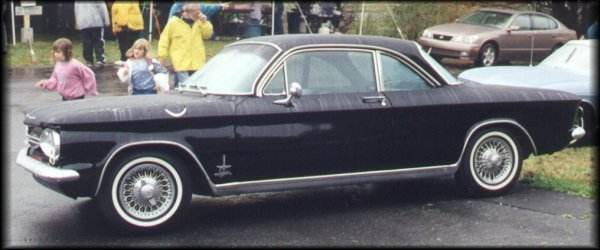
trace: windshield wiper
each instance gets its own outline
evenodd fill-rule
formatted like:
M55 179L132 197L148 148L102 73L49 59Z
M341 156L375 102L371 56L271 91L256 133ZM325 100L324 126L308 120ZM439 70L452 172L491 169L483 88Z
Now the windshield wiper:
M207 92L206 91L207 87L205 86L201 86L197 84L190 84L188 85L183 85L183 86L187 86L191 88L195 88L199 90L203 96L207 96ZM181 84L179 85L182 86Z

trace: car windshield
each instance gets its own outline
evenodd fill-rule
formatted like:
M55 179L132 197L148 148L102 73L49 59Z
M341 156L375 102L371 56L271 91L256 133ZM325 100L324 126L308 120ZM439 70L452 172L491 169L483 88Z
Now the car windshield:
M591 54L590 47L586 46L577 45L571 44L566 44L557 50L541 62L540 61L540 65L546 65L546 66L562 68L576 71L589 73L591 69Z
M220 52L206 63L201 69L188 78L185 82L181 84L181 90L188 91L201 92L207 94L242 95L253 94L253 85L260 73L271 59L278 51L272 46L263 44L239 44L226 47Z
M419 49L420 53L423 57L438 73L440 75L444 78L449 85L453 85L460 84L460 81L455 78L451 73L442 66L433 58L422 49Z
M475 11L462 18L458 23L468 24L473 25L478 25L498 28L502 28L506 23L511 16L511 14L497 12L487 11Z

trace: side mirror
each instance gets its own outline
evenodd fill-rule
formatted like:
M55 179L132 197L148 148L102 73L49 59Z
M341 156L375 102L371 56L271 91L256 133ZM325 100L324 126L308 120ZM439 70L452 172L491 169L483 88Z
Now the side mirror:
M291 100L293 97L300 98L302 94L302 88L300 84L296 82L293 82L290 87L287 97L284 99L276 100L272 103L280 105L289 106L291 105Z
M507 30L507 32L516 31L520 29L520 26L518 26L512 25L514 26L510 26Z

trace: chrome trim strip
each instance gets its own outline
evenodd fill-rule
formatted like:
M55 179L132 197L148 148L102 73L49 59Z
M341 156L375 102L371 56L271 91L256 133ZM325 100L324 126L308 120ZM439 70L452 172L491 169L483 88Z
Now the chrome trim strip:
M523 131L526 135L530 141L533 148L534 154L537 155L537 149L535 144L532 138L527 130L517 122L511 119L492 119L488 120L485 120L478 123L471 127L465 139L462 151L458 160L455 164L457 165L461 162L466 149L467 145L474 133L480 129L481 127L494 124L504 124L508 123L509 124L514 125Z
M176 146L182 149L188 153L196 162L205 176L207 182L213 191L215 193L215 187L211 180L208 177L208 175L203 166L199 160L191 150L181 144L170 141L145 141L141 142L136 142L125 144L121 146L112 153L106 162L103 167L102 172L98 181L98 185L96 191L94 195L97 196L101 187L103 178L106 170L114 157L122 150L133 146L144 145L160 144Z
M423 78L423 80L429 84L429 86L433 88L433 87L440 86L439 84L433 83L429 80L427 76L423 75L421 71L413 67L410 62L404 61L407 59L401 58L400 58L392 54L383 51L383 55L388 56L400 61L406 66L408 67L414 72L422 78ZM378 51L378 54L380 54L379 63L381 66L381 51ZM381 70L381 74L383 77L382 67L382 65L380 69ZM383 91L385 91L385 89L383 89L383 84L385 83L382 83L382 87Z
M31 157L27 156L27 148L22 148L19 152L17 156L16 163L29 172L30 172L35 176L44 180L48 182L55 183L67 182L72 181L78 180L80 176L78 172L74 170L57 168L43 163Z
M405 168L389 170L370 171L353 173L348 173L325 175L320 175L303 177L283 178L241 182L235 182L216 185L217 191L215 194L219 196L251 192L258 192L284 190L294 188L315 187L320 186L325 182L336 182L335 185L342 185L355 184L379 180L393 180L425 177L421 174L427 173L431 176L438 176L454 174L457 169L457 165L448 165L413 168Z

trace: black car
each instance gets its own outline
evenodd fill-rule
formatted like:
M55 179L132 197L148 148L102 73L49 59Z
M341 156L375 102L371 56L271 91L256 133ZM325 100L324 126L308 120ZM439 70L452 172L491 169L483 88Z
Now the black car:
M346 35L282 35L253 38L236 42L226 47L172 94L97 98L65 102L27 109L24 122L27 127L28 146L19 152L17 163L32 173L35 179L45 186L70 197L92 197L97 200L106 216L120 228L143 232L163 228L183 218L193 194L223 196L247 193L453 175L468 192L479 195L497 195L507 193L518 179L523 160L531 154L548 154L562 149L585 134L581 127L578 110L581 98L565 92L541 89L461 84L428 55L414 42L390 38Z

